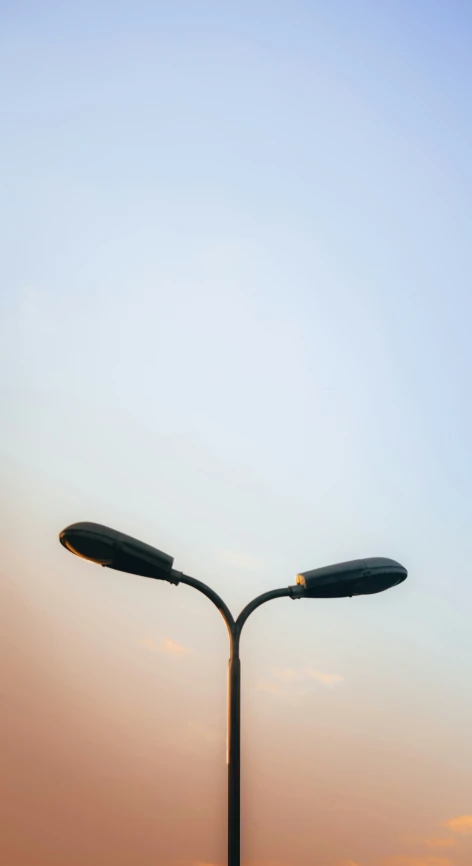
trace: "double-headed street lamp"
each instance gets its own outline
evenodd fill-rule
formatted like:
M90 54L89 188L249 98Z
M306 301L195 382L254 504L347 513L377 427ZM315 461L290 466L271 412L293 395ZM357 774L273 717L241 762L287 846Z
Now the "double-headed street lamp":
M385 558L373 558L342 563L302 573L297 576L295 585L266 592L253 600L241 611L236 621L220 596L204 583L173 569L172 557L142 542L99 524L83 522L71 525L60 533L60 543L74 554L108 568L169 582L176 585L184 583L200 591L214 603L224 618L230 636L228 740L228 866L240 866L240 719L241 673L239 647L241 631L250 614L264 602L285 596L292 599L311 598L337 598L378 593L404 582L408 571L396 561Z

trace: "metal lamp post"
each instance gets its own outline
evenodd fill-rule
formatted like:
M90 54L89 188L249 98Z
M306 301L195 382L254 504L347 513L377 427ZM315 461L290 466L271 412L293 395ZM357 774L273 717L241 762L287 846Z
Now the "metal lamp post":
M83 522L71 525L60 533L60 543L74 554L108 568L169 582L176 585L182 583L193 587L208 597L220 611L228 629L230 642L228 712L228 866L240 866L240 738L241 670L239 648L241 631L250 614L263 603L276 598L287 597L292 599L344 597L377 593L399 584L407 578L407 570L396 561L384 558L356 560L298 574L295 585L269 591L257 597L246 606L235 620L227 606L217 593L201 581L174 570L172 557L142 542L99 524Z

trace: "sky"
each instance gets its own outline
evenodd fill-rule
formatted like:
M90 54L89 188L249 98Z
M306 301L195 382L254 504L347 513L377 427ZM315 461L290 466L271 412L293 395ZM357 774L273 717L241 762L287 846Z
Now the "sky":
M107 524L172 554L176 568L208 582L236 613L257 593L294 583L298 572L357 557L392 556L410 570L405 584L379 596L340 600L276 600L253 614L242 635L242 853L244 866L469 866L472 857L471 536L472 416L468 395L471 376L472 14L463 0L239 1L4 3L0 7L2 243L1 278L2 653L2 749L0 861L11 866L224 866L226 821L226 688L228 645L224 624L208 600L192 590L106 570L70 556L57 542L61 528L81 519Z

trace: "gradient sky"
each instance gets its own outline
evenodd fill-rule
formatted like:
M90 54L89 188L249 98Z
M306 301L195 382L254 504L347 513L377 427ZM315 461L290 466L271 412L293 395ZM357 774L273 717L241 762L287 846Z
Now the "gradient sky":
M56 542L59 530L78 519L104 522L173 554L176 567L213 584L236 613L255 594L294 582L296 572L359 556L392 556L410 568L408 583L384 595L348 600L271 603L253 615L243 637L243 860L249 866L469 866L472 859L471 535L472 107L472 12L466 0L164 2L3 2L0 15L2 114L1 305L2 351L2 703L3 751L0 863L12 866L223 866L225 859L225 740L227 637L223 623L206 599L191 590L102 570L68 555Z

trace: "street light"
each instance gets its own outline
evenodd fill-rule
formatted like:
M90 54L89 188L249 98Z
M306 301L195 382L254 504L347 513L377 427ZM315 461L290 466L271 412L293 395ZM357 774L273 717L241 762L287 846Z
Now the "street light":
M286 597L293 599L349 597L380 592L399 584L407 578L407 570L396 561L384 558L373 558L342 563L301 573L297 576L295 585L267 592L253 599L241 612L235 621L227 606L217 593L201 581L174 570L172 557L142 542L107 527L93 523L84 522L71 525L62 531L59 536L61 544L74 554L108 568L165 581L177 585L181 583L194 587L208 597L216 606L224 618L230 636L228 740L228 866L240 866L240 715L241 673L239 645L242 628L251 613L262 604L272 599Z

